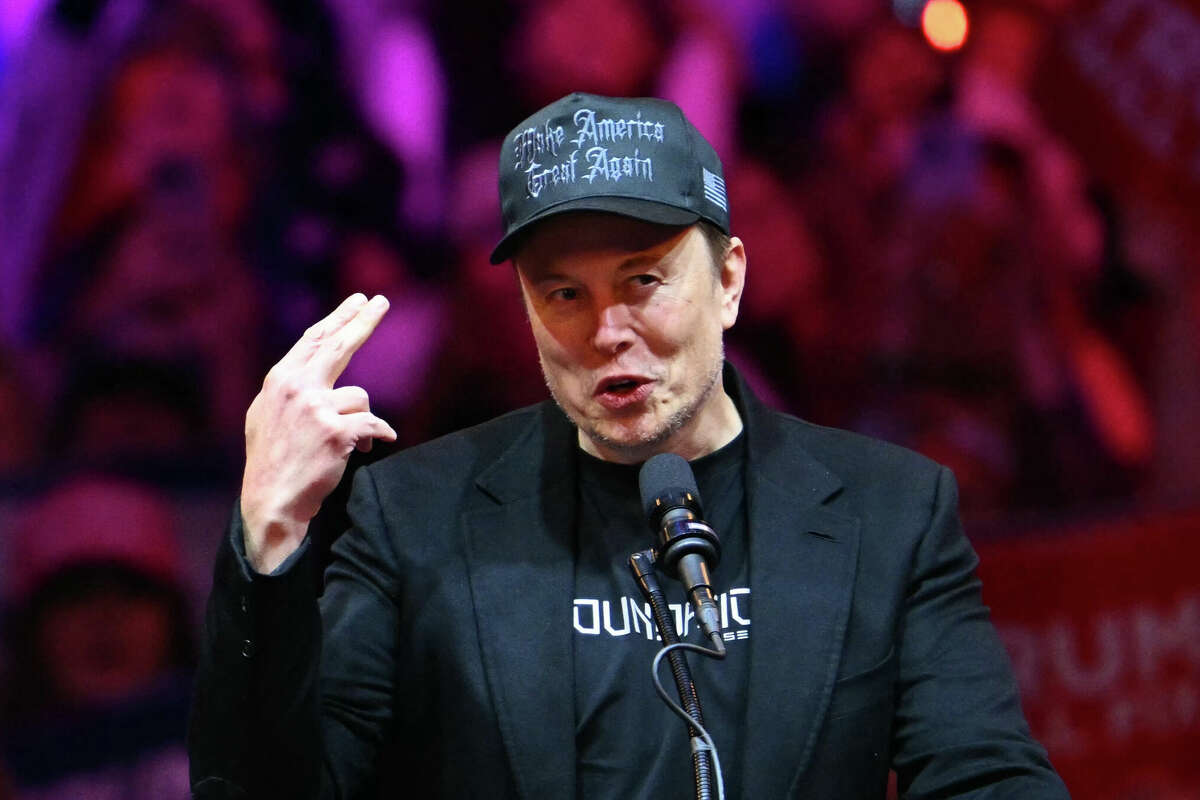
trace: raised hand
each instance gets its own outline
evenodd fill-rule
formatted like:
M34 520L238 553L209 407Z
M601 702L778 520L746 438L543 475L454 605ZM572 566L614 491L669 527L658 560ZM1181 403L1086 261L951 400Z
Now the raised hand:
M357 386L332 387L356 351L369 337L388 308L387 298L377 295L369 301L361 293L350 296L328 316L312 326L267 375L246 416L246 464L240 497L246 555L257 572L269 573L301 544L308 526L326 496L337 486L351 453L354 449L369 450L375 437L394 442L397 433L385 421L370 412L367 391Z

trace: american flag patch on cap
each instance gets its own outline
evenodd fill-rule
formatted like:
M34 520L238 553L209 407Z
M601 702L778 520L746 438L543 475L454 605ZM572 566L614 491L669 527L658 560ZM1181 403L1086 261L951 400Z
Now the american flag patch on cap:
M702 173L705 197L711 202L719 207L724 211L728 211L727 206L725 183L723 179L718 175L702 167Z

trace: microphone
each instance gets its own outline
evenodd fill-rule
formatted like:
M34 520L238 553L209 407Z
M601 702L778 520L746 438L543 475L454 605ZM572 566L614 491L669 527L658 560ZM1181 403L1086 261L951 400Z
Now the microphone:
M656 533L655 560L668 575L681 581L694 608L696 618L704 635L712 641L717 649L723 652L719 610L713 595L709 570L716 567L720 558L720 542L715 532L703 519L703 511L695 478L688 462L677 454L663 453L650 458L639 471L639 488L644 509L651 528Z

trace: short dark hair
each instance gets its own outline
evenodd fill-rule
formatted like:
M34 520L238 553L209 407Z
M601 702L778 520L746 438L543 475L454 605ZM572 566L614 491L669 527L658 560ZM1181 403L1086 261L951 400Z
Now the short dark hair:
M729 252L731 245L731 236L724 232L713 223L700 218L697 224L706 241L715 275L719 278L724 261Z

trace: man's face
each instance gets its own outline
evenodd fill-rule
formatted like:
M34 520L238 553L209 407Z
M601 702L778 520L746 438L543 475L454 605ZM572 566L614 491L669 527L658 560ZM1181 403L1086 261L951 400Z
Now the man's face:
M514 258L546 382L556 401L579 428L582 448L604 459L632 464L666 450L693 459L727 443L741 429L740 418L720 382L723 359L722 334L736 319L744 274L744 249L736 237L719 270L714 267L705 239L698 227L667 227L600 213L567 213L538 224Z

